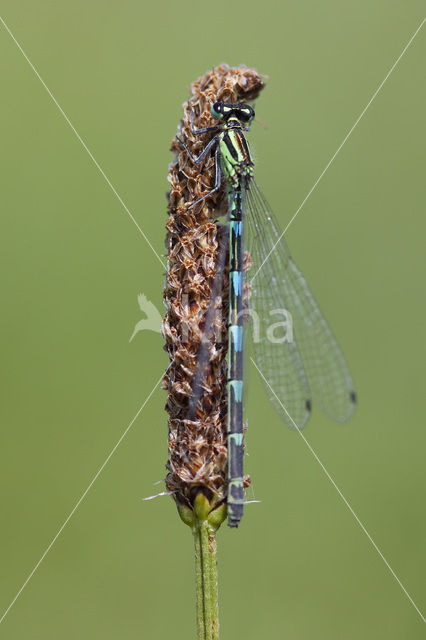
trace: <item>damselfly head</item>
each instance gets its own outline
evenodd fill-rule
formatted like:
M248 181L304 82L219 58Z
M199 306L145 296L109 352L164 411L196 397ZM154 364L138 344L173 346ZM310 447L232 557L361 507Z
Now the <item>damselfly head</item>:
M211 114L214 119L218 120L227 121L231 118L234 118L245 124L249 124L255 116L255 111L250 105L242 103L238 104L226 103L218 101L213 104L211 108Z

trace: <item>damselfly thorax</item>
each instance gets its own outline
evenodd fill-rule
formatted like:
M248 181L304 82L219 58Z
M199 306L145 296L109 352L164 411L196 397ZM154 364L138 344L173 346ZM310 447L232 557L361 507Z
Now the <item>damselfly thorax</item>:
M228 120L224 126L224 129L219 136L220 163L223 174L226 179L234 188L238 186L242 177L252 177L254 164L252 160L247 141L244 135L240 121L235 117Z

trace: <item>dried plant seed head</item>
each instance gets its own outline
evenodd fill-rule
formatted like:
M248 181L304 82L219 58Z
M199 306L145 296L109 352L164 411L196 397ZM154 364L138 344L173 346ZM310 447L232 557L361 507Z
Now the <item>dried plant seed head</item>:
M217 221L226 212L227 206L224 186L189 209L192 203L206 195L215 185L215 159L208 153L199 165L194 164L178 138L183 141L193 155L199 156L214 134L194 135L191 125L191 111L195 129L217 125L211 114L212 105L219 101L227 103L247 102L255 99L264 87L264 80L256 70L243 66L232 68L222 63L192 83L189 100L184 103L178 136L173 139L171 149L175 156L169 168L168 178L170 189L167 195L169 217L166 224L166 246L168 261L164 294L166 313L163 322L163 333L170 362L163 379L163 388L167 390L168 434L167 489L172 493L183 521L190 526L198 519L208 519L213 529L217 529L226 516L227 460L227 401L226 397L228 288L226 259L223 265L223 277L220 290L216 291L219 249L226 240L225 227ZM200 392L194 403L194 379L197 375L200 351L204 335L208 341L206 351L206 364L200 382ZM216 297L209 336L204 334L212 297ZM244 297L247 302L249 293L246 289ZM251 482L246 476L245 486Z

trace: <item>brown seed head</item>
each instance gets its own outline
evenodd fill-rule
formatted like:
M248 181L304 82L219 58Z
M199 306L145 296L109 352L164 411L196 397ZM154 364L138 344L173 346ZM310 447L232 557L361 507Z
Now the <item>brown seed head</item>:
M196 407L190 413L189 404L193 392L200 346L215 279L219 245L225 228L215 220L227 210L224 187L188 210L190 204L213 189L215 180L214 157L209 154L200 165L195 165L175 136L170 149L176 155L170 166L168 177L171 187L167 196L169 216L167 223L166 245L168 261L164 298L167 311L163 323L163 333L170 362L163 379L163 386L168 392L166 408L169 414L168 427L168 455L166 485L178 504L193 509L196 496L202 491L213 509L224 503L226 495L227 452L226 420L227 412L226 393L227 315L228 309L226 267L222 288L218 295L217 313L213 314L214 330L209 341L205 373L202 377L202 391ZM183 106L184 112L180 125L179 137L184 141L193 155L198 156L215 132L195 136L191 129L189 103L192 109L195 129L217 124L210 115L211 105L218 100L226 102L247 102L256 98L264 86L264 81L257 71L243 66L231 68L222 64L197 79L191 86L191 96Z

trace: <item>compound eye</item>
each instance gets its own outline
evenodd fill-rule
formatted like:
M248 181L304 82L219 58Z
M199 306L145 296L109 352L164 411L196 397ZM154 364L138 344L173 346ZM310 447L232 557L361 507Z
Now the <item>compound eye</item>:
M217 102L212 105L211 110L211 114L214 119L222 119L223 117L223 103L219 102Z
M241 121L246 123L249 122L254 118L255 114L254 109L248 105L246 106L240 110L240 117Z

